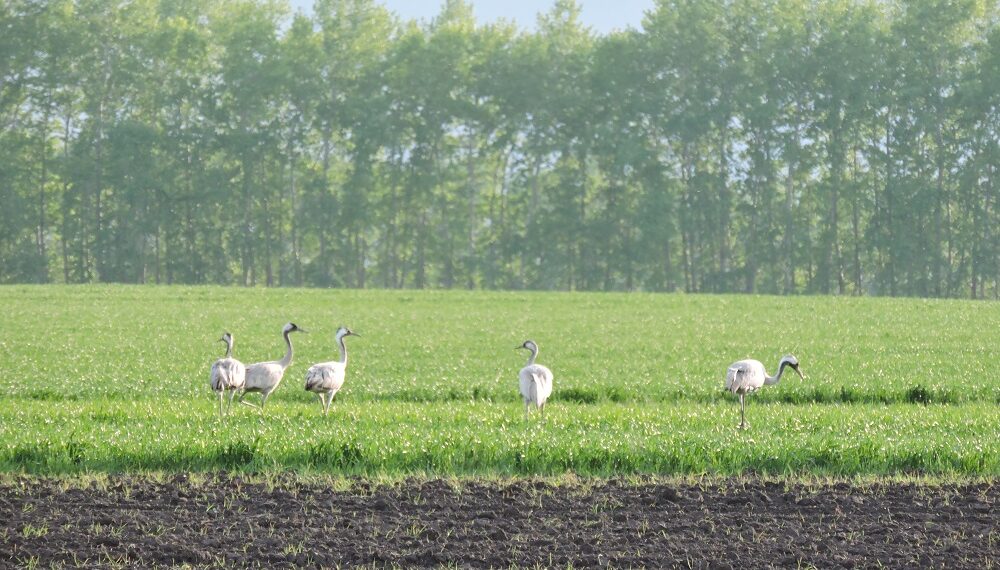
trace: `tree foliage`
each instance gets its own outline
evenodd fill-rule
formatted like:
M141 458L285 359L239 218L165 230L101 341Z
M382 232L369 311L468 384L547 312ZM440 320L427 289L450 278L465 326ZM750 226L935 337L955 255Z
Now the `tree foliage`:
M529 32L505 22L479 26L467 1L448 0L430 22L402 21L374 0L317 0L311 15L293 14L278 0L187 1L10 0L0 10L0 282L108 282L203 283L280 286L618 290L904 295L984 298L1000 296L1000 14L995 3L978 0L658 0L638 28L598 35L583 25L575 0L556 0Z

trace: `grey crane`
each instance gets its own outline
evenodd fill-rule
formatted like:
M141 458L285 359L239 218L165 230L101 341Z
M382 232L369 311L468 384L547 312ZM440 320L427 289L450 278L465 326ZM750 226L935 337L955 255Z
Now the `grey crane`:
M334 335L339 351L340 356L339 360L314 364L307 371L305 377L305 390L315 393L319 399L323 409L323 414L327 415L330 406L335 395L342 387L345 381L347 362L347 348L343 338L347 336L360 336L348 328L341 326Z
M225 409L227 411L231 408L233 397L245 388L246 374L246 368L244 364L232 357L234 341L233 337L229 332L225 332L218 341L226 343L226 353L224 357L217 360L211 365L210 381L211 389L218 393L220 401L220 416L224 415L223 407L225 392L230 391L229 402Z
M525 419L529 418L529 411L532 406L539 410L541 416L544 417L544 406L552 392L553 384L553 375L550 369L542 365L534 363L539 351L537 344L531 340L527 340L521 345L515 348L529 350L531 354L526 365L520 371L519 376L520 392L525 404Z
M799 367L798 359L792 355L785 355L780 360L778 366L778 373L774 376L768 375L763 364L759 360L748 359L735 362L729 366L726 373L725 388L739 397L741 409L741 418L740 429L746 429L750 426L745 419L745 396L766 385L773 385L779 382L786 367L791 367L803 380L804 377Z
M282 328L282 333L286 346L286 353L281 360L256 363L247 366L245 388L240 397L240 402L253 406L255 405L244 401L242 397L251 392L259 392L263 397L259 408L263 409L269 396L279 386L285 371L291 364L293 355L293 349L289 334L296 332L308 333L303 329L299 328L296 324L289 322Z

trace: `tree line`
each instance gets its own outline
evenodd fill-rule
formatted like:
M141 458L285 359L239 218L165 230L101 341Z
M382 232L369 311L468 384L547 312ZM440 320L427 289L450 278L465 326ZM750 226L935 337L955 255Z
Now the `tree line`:
M316 0L312 14L293 13L276 0L7 0L0 8L0 283L201 283L278 286L612 290L900 295L997 298L1000 293L1000 7L987 0L658 0L638 28L598 35L582 24L575 0L556 0L529 32L508 22L477 24L468 1L448 0L430 22L403 21L373 0Z

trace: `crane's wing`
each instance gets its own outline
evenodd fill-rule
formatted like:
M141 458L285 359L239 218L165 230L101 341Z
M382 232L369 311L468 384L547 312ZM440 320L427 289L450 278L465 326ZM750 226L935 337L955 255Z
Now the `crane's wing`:
M234 359L228 358L226 359L220 359L213 363L211 370L211 381L212 389L217 391L228 389L242 389L245 381L245 367L239 362Z
M520 391L522 398L528 401L534 402L536 397L536 383L533 376L528 368L523 368L519 374L519 379Z
M246 376L245 386L247 391L253 392L272 388L278 384L283 377L284 369L278 362L263 362L252 364L246 367L245 378Z
M223 390L226 382L225 373L220 365L221 361L217 361L212 364L210 375L210 384L213 391Z
M552 373L545 367L538 365L534 365L523 368L520 374L520 387L522 396L524 399L537 405L543 404L551 393L552 387Z
M532 374L536 388L536 397L539 403L542 404L546 401L551 394L552 388L551 374L547 374L542 372Z
M552 391L553 375L550 369L540 365L538 370L534 373L534 377L539 389L539 394L543 401L548 398Z
M306 376L305 389L309 391L316 391L339 390L343 384L345 371L342 367L337 366L338 363L326 363L314 365L308 369Z
M750 387L750 380L753 374L753 370L749 363L741 361L733 364L727 369L726 380L725 386L727 390L733 393L741 391L747 391Z

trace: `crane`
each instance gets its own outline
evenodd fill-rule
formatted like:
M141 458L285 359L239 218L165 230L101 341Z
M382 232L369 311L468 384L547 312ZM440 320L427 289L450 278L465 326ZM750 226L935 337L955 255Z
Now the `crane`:
M522 349L529 350L531 354L526 365L520 371L519 376L520 392L525 404L525 419L529 418L529 412L532 404L538 409L542 417L544 417L544 406L552 391L553 375L550 369L542 365L534 363L539 351L537 344L531 340L526 340L523 344L515 348L517 350Z
M299 328L296 324L289 322L282 328L282 333L286 346L286 353L281 360L256 363L248 366L246 370L246 378L245 387L239 401L248 405L255 406L243 400L244 396L251 392L259 392L262 396L261 409L263 409L269 396L279 386L285 371L291 364L293 355L293 349L289 334L296 332L308 333L303 329Z
M726 374L725 389L739 397L741 409L741 418L740 429L746 429L750 426L745 422L745 396L766 385L773 385L779 382L786 367L789 367L804 379L803 375L799 367L798 359L792 355L785 355L779 361L777 374L773 376L768 375L763 364L759 360L748 359L735 362L728 367Z
M225 408L227 412L232 404L233 398L236 393L244 389L246 378L246 368L244 364L232 357L234 338L229 332L225 332L218 341L226 343L226 353L224 357L217 360L211 365L210 381L211 389L218 393L220 401L220 416L224 416L223 407L225 391L230 391L229 405Z
M346 336L360 336L348 328L342 326L335 332L335 338L340 354L339 360L314 364L307 371L305 377L305 390L315 393L319 399L322 406L324 415L328 414L329 407L334 397L344 384L347 364L347 349L344 340Z

